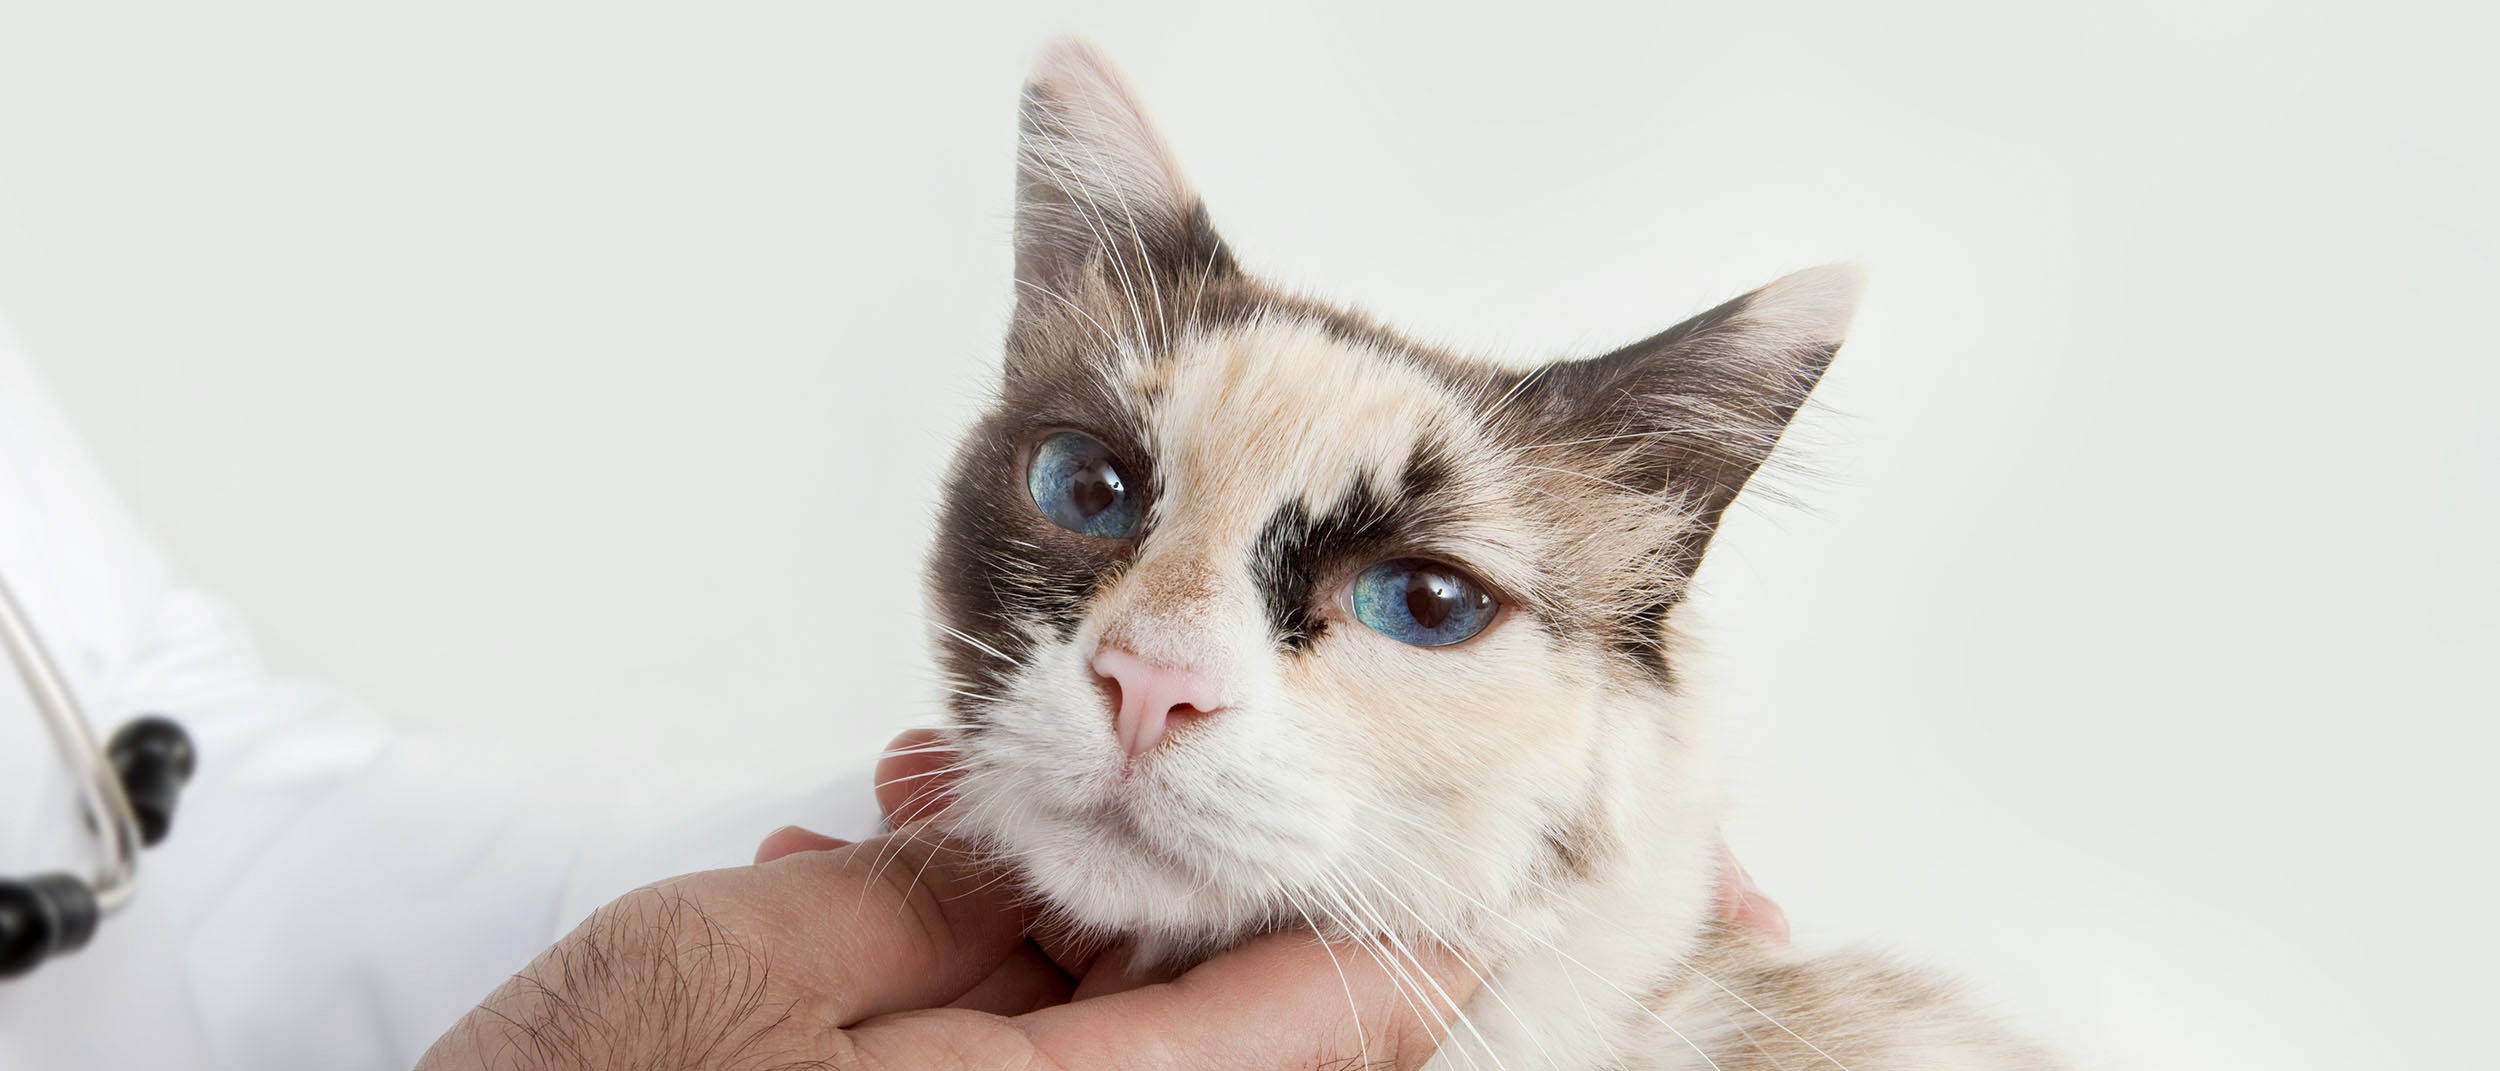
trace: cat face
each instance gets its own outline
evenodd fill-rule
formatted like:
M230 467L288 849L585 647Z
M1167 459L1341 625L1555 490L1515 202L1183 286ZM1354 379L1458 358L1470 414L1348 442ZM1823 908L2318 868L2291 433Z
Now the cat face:
M1675 686L1669 622L1721 513L1763 459L1839 344L1858 283L1845 268L1801 272L1614 354L1522 371L1467 360L1406 341L1348 312L1275 292L1242 272L1116 74L1081 45L1047 55L1025 93L1017 223L1017 305L999 398L958 454L932 568L942 665L952 678L955 828L1012 860L1065 921L1187 949L1294 922L1358 932L1466 934L1483 915L1608 868L1624 834L1608 754L1630 734L1672 734L1663 709Z

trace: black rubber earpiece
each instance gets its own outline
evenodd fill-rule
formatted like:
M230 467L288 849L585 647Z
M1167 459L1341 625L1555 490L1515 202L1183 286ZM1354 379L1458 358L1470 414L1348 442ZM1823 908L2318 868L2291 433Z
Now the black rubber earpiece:
M196 752L188 736L178 724L160 715L145 715L126 724L113 734L105 751L131 803L143 845L153 848L169 833L180 792L192 776L196 765Z
M85 948L94 934L103 911L92 888L76 875L55 873L18 880L0 880L0 981L23 976L49 960ZM123 726L109 739L105 754L131 804L142 845L153 847L168 834L179 795L194 773L198 757L189 736L178 724L161 716L147 714Z
M27 974L46 960L82 949L94 934L101 912L93 893L82 880L72 875L55 873L19 880L0 881L0 980Z

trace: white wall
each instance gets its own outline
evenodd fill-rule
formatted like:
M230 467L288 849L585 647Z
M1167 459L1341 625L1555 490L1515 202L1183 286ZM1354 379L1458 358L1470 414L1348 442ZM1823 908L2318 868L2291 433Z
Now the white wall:
M615 5L53 5L0 1L0 299L107 467L183 568L244 608L278 669L337 682L404 720L517 754L769 776L852 762L934 705L921 651L917 573L942 460L989 377L1006 304L1012 99L1025 62L1048 35L1086 32L1129 67L1248 264L1465 347L1523 356L1588 352L1647 332L1786 270L1837 258L1870 264L1877 285L1804 437L1822 477L1787 483L1806 508L1758 507L1734 519L1706 576L1716 687L1746 806L1732 839L1810 939L1884 941L1953 967L2074 1052L2117 1066L2462 1066L2482 1062L2494 947L2491 754L2500 477L2489 304L2500 275L2488 13L2354 4L1884 5L1640 5L1567 14L1443 6L1002 4L962 12L694 5L628 16Z

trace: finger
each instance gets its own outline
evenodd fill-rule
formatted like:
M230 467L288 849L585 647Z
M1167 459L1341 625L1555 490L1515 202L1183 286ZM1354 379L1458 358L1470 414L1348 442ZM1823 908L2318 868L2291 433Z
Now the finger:
M722 882L750 882L755 889L722 889L720 899L753 905L766 946L776 950L775 969L804 972L798 982L810 990L833 995L821 1015L839 1025L902 1009L944 1006L972 989L1020 947L1031 916L1026 897L991 864L917 826L830 851L801 851L749 869L717 872Z
M1735 857L1726 844L1722 841L1717 850L1718 873L1716 907L1719 919L1725 923L1786 944L1790 939L1790 926L1783 909L1757 886L1750 874Z
M782 827L767 835L757 848L754 858L756 864L766 863L797 852L830 850L846 846L854 842L820 834L793 825Z
M1079 981L1072 999L1091 999L1175 980L1183 971L1181 964L1160 964L1139 959L1135 944L1123 943L1100 951L1081 967L1070 968L1070 973Z
M1095 1071L1052 1061L1019 1026L1022 1020L970 1009L938 1008L897 1013L864 1023L833 1036L841 1049L828 1066L915 1069L919 1071L982 1071L1012 1067L1025 1071ZM1185 1062L1171 1066L1198 1067L1195 1063Z
M1419 1067L1429 1058L1478 984L1476 973L1453 952L1435 947L1413 948L1414 959L1376 943L1324 942L1307 930L1268 935L1208 962L1170 982L1048 1008L1016 1020L1047 1058L1060 1067L1139 1068L1181 1066L1240 1069L1298 1067L1360 1058L1365 1066Z
M896 737L876 765L874 777L876 795L881 812L896 825L932 818L943 810L948 785L953 779L954 752L942 749L946 738L934 730L911 730Z
M1065 1002L1073 997L1076 986L1074 981L1057 967L1039 948L1028 942L1008 956L992 973L947 1006L954 1008L969 1009L1003 1015L1018 1015Z

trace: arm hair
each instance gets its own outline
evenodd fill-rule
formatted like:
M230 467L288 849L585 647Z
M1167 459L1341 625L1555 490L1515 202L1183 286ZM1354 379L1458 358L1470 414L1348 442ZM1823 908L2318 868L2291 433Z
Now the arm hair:
M840 1066L820 1054L842 1048L836 1023L804 1024L801 1010L768 997L769 962L729 934L691 898L663 887L639 889L604 907L491 994L425 1054L416 1071L640 1071L645 1068L720 1071L829 1071ZM799 1044L812 1041L823 1047L816 1054L800 1051Z

